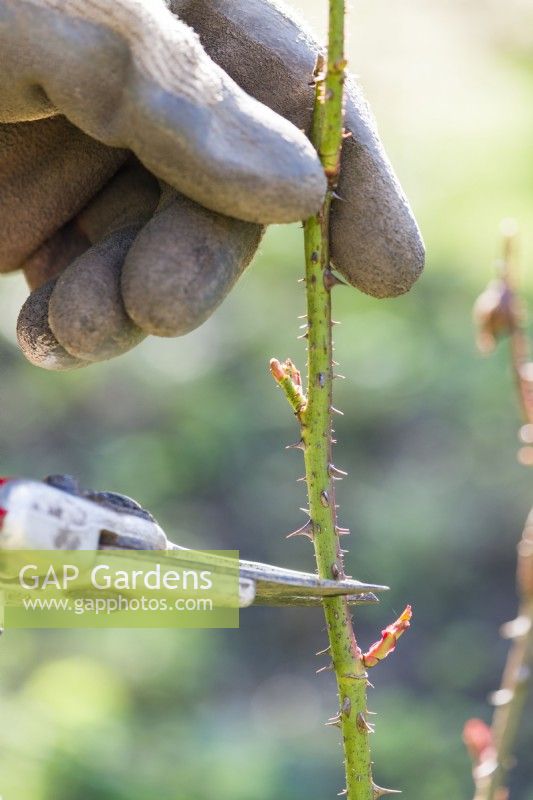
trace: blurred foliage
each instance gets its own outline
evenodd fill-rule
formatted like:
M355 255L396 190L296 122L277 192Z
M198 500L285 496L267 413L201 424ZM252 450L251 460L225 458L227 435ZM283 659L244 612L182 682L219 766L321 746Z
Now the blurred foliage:
M485 695L498 684L506 649L496 630L515 613L514 549L533 498L530 474L514 460L518 417L504 346L485 362L474 353L470 317L472 301L487 281L498 249L497 223L510 214L521 222L525 294L533 301L533 181L531 151L533 64L530 11L522 0L503 5L476 0L359 1L350 18L352 62L366 88L388 148L421 222L428 249L427 272L409 296L378 302L349 290L336 290L337 357L348 380L338 383L336 403L346 413L338 422L337 463L351 474L338 490L343 521L352 528L348 566L354 576L388 583L392 588L380 606L358 612L358 629L364 645L410 601L416 616L396 655L374 671L370 707L379 713L373 745L378 783L402 787L405 797L433 800L471 797L470 767L460 739L466 717L489 714ZM207 800L334 798L342 780L337 732L321 727L336 705L331 677L313 675L320 662L312 656L325 643L319 611L251 609L242 614L240 631L8 631L0 643L0 792L4 800ZM285 541L284 534L298 525L304 490L293 481L302 471L300 454L282 449L297 434L284 400L267 375L268 357L291 355L303 366L303 344L295 340L297 314L303 313L301 231L296 227L271 229L253 268L210 322L184 340L150 340L118 361L68 375L42 373L24 362L13 341L16 300L25 294L19 277L3 280L0 311L2 378L0 382L2 472L31 476L71 471L87 485L129 493L152 509L173 539L187 545L239 548L244 556L312 570L312 551L302 540ZM518 763L512 777L513 800L533 800L533 716L525 714ZM320 26L322 4L308 0L303 11Z

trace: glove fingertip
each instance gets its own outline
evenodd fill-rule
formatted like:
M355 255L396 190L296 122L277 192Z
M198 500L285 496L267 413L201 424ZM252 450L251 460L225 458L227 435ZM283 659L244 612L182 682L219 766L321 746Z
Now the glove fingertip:
M51 371L66 371L88 366L87 362L73 356L64 349L55 337L48 323L48 315L49 301L56 283L56 278L45 284L31 293L21 308L17 323L17 338L19 345L27 360L34 365Z
M410 290L423 272L425 261L425 246L419 230L413 218L406 213L406 218L400 226L384 230L377 219L376 225L366 226L361 230L353 224L353 215L348 211L332 212L331 225L331 263L350 284L369 295L378 298L391 298L402 295Z
M424 269L425 249L421 234L409 204L379 139L374 120L366 102L355 81L348 79L346 85L346 128L352 135L345 139L343 146L340 179L338 189L339 198L333 201L331 216L331 258L334 265L350 284L370 295L379 298L395 297L409 291Z
M105 360L128 351L144 338L144 334L126 314L120 292L120 274L124 258L138 231L137 226L128 229L115 231L90 249L67 268L58 279L51 295L49 306L49 325L59 343L73 356L91 362Z
M177 193L171 203L167 197L163 207L145 227L128 253L122 273L122 294L127 313L144 332L159 336L170 337L185 335L203 323L220 304L251 261L262 235L261 226L220 215L201 207Z

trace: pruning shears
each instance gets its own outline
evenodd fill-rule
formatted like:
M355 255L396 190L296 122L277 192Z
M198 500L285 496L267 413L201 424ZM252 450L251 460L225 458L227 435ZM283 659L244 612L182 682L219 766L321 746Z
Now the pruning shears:
M187 549L169 541L164 531L149 512L129 497L111 492L96 492L82 489L74 478L64 475L53 475L41 481L18 478L0 478L0 549L161 551L180 550L191 566L202 568L208 565L212 572L225 573L235 566L229 558ZM239 560L239 606L261 605L276 606L319 606L325 597L344 595L352 605L378 602L377 593L389 587L350 579L325 580L312 573L301 572L252 561Z

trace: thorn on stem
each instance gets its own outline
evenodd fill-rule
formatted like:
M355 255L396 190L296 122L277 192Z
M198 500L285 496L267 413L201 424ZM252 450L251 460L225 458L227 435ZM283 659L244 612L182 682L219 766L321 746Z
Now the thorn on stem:
M381 787L373 783L372 785L373 795L373 800L378 800L382 797L387 795L398 794L402 792L399 790L395 790Z
M305 449L305 445L303 439L300 439L300 441L296 443L292 444L286 446L285 449L298 449L304 451Z
M356 725L358 730L362 733L371 734L369 733L374 733L374 726L370 725L361 711L357 715Z
M513 699L514 695L514 691L511 689L500 689L495 691L490 694L488 699L490 704L496 707L501 707L510 704ZM519 681L517 685L520 685Z
M336 467L334 464L330 463L328 466L328 473L330 477L341 477L339 478L347 477L348 473Z
M519 615L518 617L502 625L500 629L500 634L502 638L510 640L519 639L528 634L533 623L527 615ZM519 557L522 549L521 545L525 543L523 539L519 547ZM533 555L533 545L531 551L531 555ZM532 582L533 580L533 571L532 573ZM532 583L532 590L533 588L533 581Z
M372 604L379 603L380 601L376 594L371 592L366 593L357 595L359 605L364 604Z
M317 652L316 655L317 656L321 656L326 654L330 652L330 646L328 643L328 646L322 650Z
M313 541L313 524L310 518L304 525L294 531L293 531L286 536L287 539L292 538L298 536L303 536Z
M350 534L350 532L349 528L347 528L336 526L335 530L338 536L345 536Z
M338 285L342 286L346 286L347 284L334 274L331 269L327 268L324 272L323 276L324 284L326 290L331 291L334 287Z

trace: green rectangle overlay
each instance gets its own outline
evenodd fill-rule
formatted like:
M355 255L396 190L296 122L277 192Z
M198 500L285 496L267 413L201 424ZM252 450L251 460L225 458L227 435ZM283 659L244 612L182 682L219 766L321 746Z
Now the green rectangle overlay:
M7 628L234 628L239 627L239 551L197 551L180 549L165 551L102 550L0 550L0 624Z

